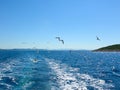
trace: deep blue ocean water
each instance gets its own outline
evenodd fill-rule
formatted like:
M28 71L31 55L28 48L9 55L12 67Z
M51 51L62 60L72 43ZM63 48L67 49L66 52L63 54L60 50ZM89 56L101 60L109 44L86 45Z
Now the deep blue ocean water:
M0 50L0 90L120 90L120 53L116 52L111 52L113 53L107 52L101 52L81 51L83 50L75 51L71 51L67 50L63 51L64 50L60 51L54 50L56 51L48 50L40 50L39 52L34 50Z

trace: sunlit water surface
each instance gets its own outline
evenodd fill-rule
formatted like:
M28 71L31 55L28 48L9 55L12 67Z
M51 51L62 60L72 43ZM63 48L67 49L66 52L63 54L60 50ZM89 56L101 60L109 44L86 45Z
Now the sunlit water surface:
M34 50L0 50L0 90L120 90L120 53L116 52L111 52L113 53L107 52L102 52L80 51L54 51L40 50L39 52Z

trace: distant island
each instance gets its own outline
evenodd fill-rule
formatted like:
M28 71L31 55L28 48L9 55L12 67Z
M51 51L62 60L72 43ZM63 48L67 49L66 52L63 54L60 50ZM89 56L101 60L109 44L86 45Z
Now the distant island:
M120 52L120 44L114 44L116 45L112 45L104 47L94 50L92 51L97 51L100 52L98 51L107 52Z

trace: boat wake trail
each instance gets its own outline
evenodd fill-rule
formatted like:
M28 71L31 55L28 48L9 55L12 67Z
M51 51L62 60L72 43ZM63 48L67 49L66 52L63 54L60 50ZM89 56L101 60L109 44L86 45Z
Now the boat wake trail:
M79 72L79 68L75 68L68 66L67 65L62 63L63 62L59 62L53 59L49 59L47 58L45 59L49 66L52 71L55 75L52 75L55 77L53 78L55 82L53 83L57 83L57 85L53 85L51 86L51 90L109 90L114 87L113 85L109 83L108 85L104 80L98 79L95 78L87 74L80 74Z

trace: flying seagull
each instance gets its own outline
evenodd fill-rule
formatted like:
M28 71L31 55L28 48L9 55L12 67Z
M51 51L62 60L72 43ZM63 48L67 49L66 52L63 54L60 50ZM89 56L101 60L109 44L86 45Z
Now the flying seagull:
M57 40L63 43L61 44L64 44L64 40L61 40L60 37L56 37L56 39L59 39Z
M100 40L100 38L96 36L97 40L101 41Z

